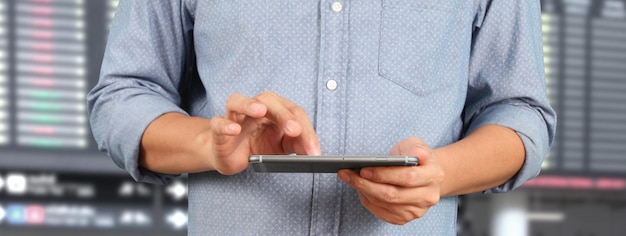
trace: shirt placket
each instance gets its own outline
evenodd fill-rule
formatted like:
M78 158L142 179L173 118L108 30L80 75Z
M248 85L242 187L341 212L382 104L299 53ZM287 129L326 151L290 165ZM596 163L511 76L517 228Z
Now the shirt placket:
M320 59L318 85L318 110L316 116L316 130L319 136L324 155L334 155L345 154L345 116L347 88L346 79L347 55L348 15L349 5L347 0L322 0L320 4ZM341 202L341 190L342 186L338 180L336 174L314 174L311 219L311 235L336 235L338 232Z

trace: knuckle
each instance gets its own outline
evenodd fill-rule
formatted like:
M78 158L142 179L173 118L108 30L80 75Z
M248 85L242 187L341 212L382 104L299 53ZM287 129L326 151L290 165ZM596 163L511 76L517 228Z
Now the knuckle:
M237 93L232 93L232 95L231 93L227 99L227 101L230 101L238 98L241 97L241 94Z
M423 140L418 137L414 136L409 138L410 142L421 144L424 143Z
M394 219L395 218L392 218L388 219L387 222L388 222L395 225L402 226L409 222L411 220L407 220L407 218L403 216L400 216Z
M399 197L399 193L397 190L393 189L391 190L389 190L382 192L382 198L387 202L395 202L397 201Z
M402 179L405 185L410 185L413 183L417 182L419 178L419 170L418 172L417 168L413 168L409 167L409 171L406 171Z
M232 175L237 174L244 170L247 168L247 164L243 162L227 162L225 163L221 163L221 168L216 169L220 174L227 175Z
M229 96L226 101L226 107L229 108L233 107L235 103L236 99L237 101L240 95L235 93L234 93L230 95Z
M414 219L418 219L424 217L426 212L421 210L415 210L417 211L412 211L411 214L412 219L408 220L410 221Z
M369 201L364 197L360 197L360 201L361 205L362 205L367 208L368 208Z
M395 220L392 219L388 221L390 223L395 225L402 226L406 224L406 222L405 221Z
M231 94L227 97L226 104L229 104L233 102L233 100L237 99L238 95L239 94L233 93Z
M208 123L209 125L209 127L213 128L218 126L220 122L219 123L219 118L216 117L216 118L209 119Z
M256 96L255 98L262 101L274 98L275 96L276 98L276 94L270 91L264 91Z
M286 110L283 110L276 113L275 118L279 121L286 121L292 119L293 119L293 114L290 112Z
M402 225L406 224L415 219L419 218L421 217L416 217L413 215L410 214L405 217L403 217L401 224L402 222Z
M292 114L296 116L301 117L306 115L306 112L302 107L298 106L294 106L290 108Z
M444 182L443 181L445 178L445 173L443 171L439 171L436 176L435 178L438 183Z
M364 182L360 179L351 179L351 182L354 187L358 189L362 187L363 183Z
M365 186L366 185L364 180L359 178L357 178L353 180L353 184L355 188L359 189L363 189Z
M424 201L425 205L430 207L435 205L439 202L440 198L440 196L436 194L432 194L424 199Z

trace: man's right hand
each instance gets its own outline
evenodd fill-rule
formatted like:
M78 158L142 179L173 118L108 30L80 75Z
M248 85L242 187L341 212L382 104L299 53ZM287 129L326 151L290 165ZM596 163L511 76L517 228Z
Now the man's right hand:
M252 154L288 154L295 153L300 154L319 155L321 152L318 138L304 109L292 102L272 92L267 91L251 98L238 94L231 94L226 103L226 113L224 117L218 116L208 119L197 117L191 117L178 113L167 113L153 121L146 130L142 139L140 163L143 167L159 173L174 174L215 170L226 175L236 174L246 169L248 165L248 157Z
M248 157L252 154L288 154L295 153L299 154L320 155L320 146L317 136L309 119L304 109L292 102L272 92L266 91L252 98L246 97L240 94L233 94L226 100L226 117L215 117L211 120L212 132L212 147L213 153L211 163L214 169L223 174L233 174L243 171L248 165Z

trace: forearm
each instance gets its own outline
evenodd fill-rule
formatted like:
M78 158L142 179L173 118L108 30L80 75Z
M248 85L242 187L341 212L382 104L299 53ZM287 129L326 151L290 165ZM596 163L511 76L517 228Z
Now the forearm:
M210 127L210 120L198 117L192 117L179 113L168 113L159 117L152 122L145 131L141 141L141 149L139 157L139 163L142 167L155 172L167 174L178 174L192 172L199 172L213 169L207 161L208 158L202 158L201 153L209 153L207 152L201 152L203 148L210 148L205 144L210 143L210 136L207 131Z
M486 125L477 129L463 139L453 144L439 148L434 151L440 162L445 174L445 178L441 188L441 196L447 196L458 195L482 191L494 187L501 185L517 174L524 162L525 158L524 144L515 131L506 127L495 125Z

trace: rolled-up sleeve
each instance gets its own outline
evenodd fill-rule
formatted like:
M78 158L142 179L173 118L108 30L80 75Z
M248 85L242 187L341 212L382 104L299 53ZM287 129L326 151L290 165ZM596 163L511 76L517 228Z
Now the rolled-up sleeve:
M189 28L184 21L185 17L179 1L132 0L120 2L109 36L98 83L88 94L87 101L90 125L99 149L109 155L118 166L127 170L134 179L141 182L158 183L165 183L171 176L154 173L137 166L142 135L147 126L155 119L165 113L172 112L186 113L180 107L181 99L178 88L185 63Z
M517 175L502 185L485 192L506 192L520 186L526 181L538 175L543 161L549 151L555 136L556 122L556 114L549 104L546 94L546 84L543 67L540 5L539 1L491 1L485 0L478 5L479 13L476 18L470 62L470 75L464 120L466 125L466 135L479 127L488 124L501 125L515 130L523 142L526 154L524 163Z

